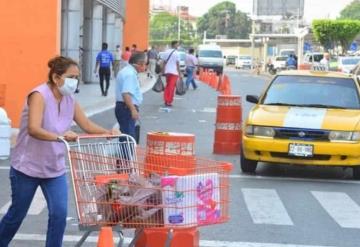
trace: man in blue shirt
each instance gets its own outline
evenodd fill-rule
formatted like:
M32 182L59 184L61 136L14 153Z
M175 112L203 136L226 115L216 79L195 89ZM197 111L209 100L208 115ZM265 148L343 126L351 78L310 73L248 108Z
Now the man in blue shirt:
M102 96L107 96L108 88L109 90L111 72L110 68L115 65L114 64L113 55L107 50L108 46L108 44L103 42L102 47L102 51L98 53L96 59L96 63L94 73L100 72L99 73L100 83L101 93L102 91ZM104 78L106 82L106 87L104 90ZM98 68L100 64L100 68L98 72L98 69Z
M120 126L120 130L122 133L130 135L136 139L138 139L135 133L135 124L139 117L139 106L142 102L143 98L142 94L140 90L140 82L138 77L138 73L145 72L147 60L146 53L142 52L136 52L131 55L129 62L117 75L116 80L115 93L116 101L115 114L118 122Z
M286 62L286 65L287 69L295 69L297 68L297 64L296 59L295 59L293 54L290 54Z

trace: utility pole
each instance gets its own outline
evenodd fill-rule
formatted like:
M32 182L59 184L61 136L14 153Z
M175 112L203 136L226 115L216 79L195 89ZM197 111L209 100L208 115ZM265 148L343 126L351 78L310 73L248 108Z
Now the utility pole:
M178 21L178 41L180 41L180 37L181 27L180 12L180 6L177 6Z
M256 17L252 16L252 31L250 36L251 38L251 66L252 70L254 68L254 64L255 48L255 36L254 38L255 32L255 22L254 18Z

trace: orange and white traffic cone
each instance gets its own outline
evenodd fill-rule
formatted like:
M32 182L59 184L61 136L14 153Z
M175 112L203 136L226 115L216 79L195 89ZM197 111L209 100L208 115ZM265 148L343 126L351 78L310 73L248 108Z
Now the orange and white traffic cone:
M97 247L114 247L114 243L112 229L111 227L101 227L101 228L98 239Z

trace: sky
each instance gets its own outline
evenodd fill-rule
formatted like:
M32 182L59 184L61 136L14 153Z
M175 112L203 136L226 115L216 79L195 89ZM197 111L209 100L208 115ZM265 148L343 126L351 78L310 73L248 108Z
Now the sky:
M342 9L347 5L353 1L351 0L305 0L305 5L304 16L306 20L310 22L314 19L327 18L336 18L339 14ZM216 4L225 1L223 0L151 0L156 4L162 3L166 5L172 4L173 8L178 5L182 5L189 6L189 10L192 15L196 16L200 16L207 12L209 8L210 8ZM252 13L252 0L227 0L236 3L237 9L250 14Z

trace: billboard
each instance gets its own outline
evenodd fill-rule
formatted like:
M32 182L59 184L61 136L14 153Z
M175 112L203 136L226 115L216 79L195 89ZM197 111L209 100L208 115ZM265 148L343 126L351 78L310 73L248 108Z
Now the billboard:
M256 16L295 16L303 17L304 11L304 0L253 0L253 14Z

